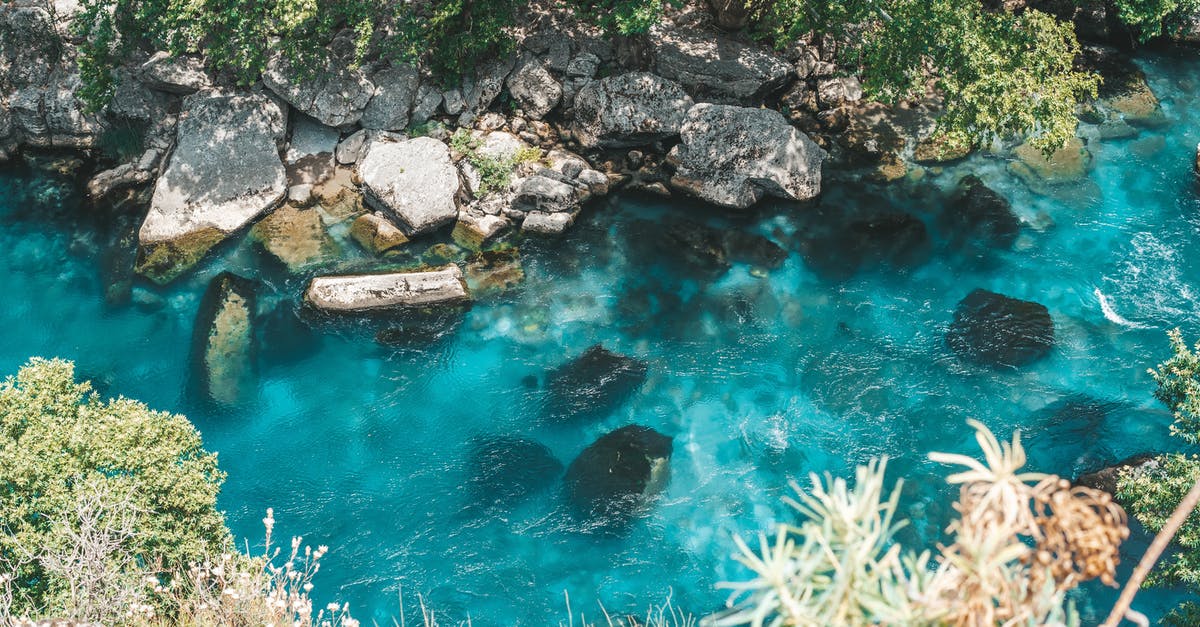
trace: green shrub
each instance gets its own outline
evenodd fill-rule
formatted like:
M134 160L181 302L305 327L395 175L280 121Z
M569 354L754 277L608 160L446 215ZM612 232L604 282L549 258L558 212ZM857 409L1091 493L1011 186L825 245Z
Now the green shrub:
M183 416L150 410L143 404L123 397L103 402L87 383L75 382L73 363L59 360L33 359L0 385L0 524L0 570L10 573L15 594L12 611L16 615L70 615L84 621L104 619L107 609L99 596L134 585L130 582L151 573L180 569L204 556L218 554L230 545L222 514L216 509L216 497L225 475L217 468L216 456L203 450L199 433ZM89 589L74 579L79 569L63 568L62 551L92 556L108 579ZM80 515L82 511L92 511L92 519Z
M462 155L478 172L481 182L476 194L483 196L506 189L510 185L513 169L522 164L535 162L542 157L542 151L535 147L523 146L511 156L504 158L490 157L479 153L480 140L476 139L468 129L460 128L451 137L449 141L451 148Z

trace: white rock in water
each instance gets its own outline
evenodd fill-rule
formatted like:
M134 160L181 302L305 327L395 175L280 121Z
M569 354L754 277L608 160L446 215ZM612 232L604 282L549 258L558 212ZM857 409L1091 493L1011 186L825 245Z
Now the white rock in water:
M287 181L277 146L287 125L284 114L271 99L260 95L217 96L200 93L184 99L184 111L177 128L176 146L155 187L149 211L139 231L140 252L137 271L159 283L168 282L192 266L212 247L280 202L287 191Z
M314 277L305 292L305 300L319 309L334 312L356 312L386 309L462 303L471 299L461 270L452 264L434 270L415 272Z
M454 221L459 213L456 199L460 190L459 173L451 159L448 147L440 141L427 137L409 139L393 134L381 133L371 137L357 166L363 185L366 200L372 207L398 219L411 235L430 231Z

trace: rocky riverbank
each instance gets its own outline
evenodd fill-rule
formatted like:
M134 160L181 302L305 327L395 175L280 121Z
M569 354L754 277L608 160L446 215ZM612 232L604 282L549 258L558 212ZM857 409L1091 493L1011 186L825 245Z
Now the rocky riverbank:
M247 232L292 272L311 274L331 265L346 246L359 246L384 261L412 249L441 246L447 262L511 238L556 236L568 230L592 200L622 190L689 197L737 211L770 197L802 202L820 195L823 174L917 181L928 168L964 157L973 147L934 134L937 98L890 108L864 101L860 81L836 66L836 41L814 40L776 52L718 29L708 11L684 10L655 27L632 51L576 24L528 33L513 52L482 64L476 73L450 85L409 65L378 62L357 68L332 52L326 70L305 81L283 58L270 61L260 83L240 88L206 74L199 59L149 52L119 71L114 98L102 111L88 112L79 97L80 73L70 27L77 6L24 0L0 9L0 161L19 158L23 150L78 149L98 156L86 190L95 204L124 199L146 208L137 237L136 272L157 283L168 283L203 261L210 249ZM1088 142L1124 136L1163 120L1158 101L1136 68L1113 49L1090 48L1080 61L1108 77L1099 102L1081 106L1078 137L1049 158L1029 146L986 146L1011 155L1010 168L1034 187L1049 187L1083 176L1090 162ZM1087 12L1073 13L1081 33L1110 38ZM135 138L113 149L122 134Z

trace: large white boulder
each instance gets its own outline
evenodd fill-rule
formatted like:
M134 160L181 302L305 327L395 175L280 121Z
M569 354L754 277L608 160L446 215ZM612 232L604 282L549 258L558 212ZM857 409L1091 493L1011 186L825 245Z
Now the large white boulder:
M454 221L458 213L457 198L461 189L458 171L452 161L448 147L440 141L428 137L408 138L393 134L380 133L371 137L357 166L367 204L395 219L412 235L430 231Z
M272 100L262 95L216 95L200 93L186 98L178 126L175 149L156 184L148 213L139 231L138 272L160 283L167 283L195 264L211 248L273 207L284 197L287 187L285 171L277 149L286 127L285 115Z

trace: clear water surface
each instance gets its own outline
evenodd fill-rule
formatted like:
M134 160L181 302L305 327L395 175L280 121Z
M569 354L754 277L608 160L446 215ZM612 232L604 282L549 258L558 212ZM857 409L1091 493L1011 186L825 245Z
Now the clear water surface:
M106 394L122 394L190 416L229 475L220 502L237 537L260 541L264 508L274 507L278 533L333 547L316 582L319 601L347 600L360 618L390 623L403 602L411 620L418 592L450 624L470 618L474 625L546 625L566 621L565 591L577 612L636 612L667 597L693 613L707 612L725 601L715 582L745 574L731 558L731 534L751 534L789 516L779 501L789 480L824 471L845 475L872 456L890 455L894 474L909 477L904 511L916 521L906 541L935 543L951 497L924 456L930 450L976 452L964 419L978 416L999 433L1024 428L1035 468L1071 475L1138 453L1176 446L1166 435L1169 418L1154 402L1146 369L1167 355L1166 330L1179 325L1190 338L1200 335L1200 209L1191 166L1200 131L1200 65L1164 55L1139 58L1171 122L1128 139L1090 143L1096 161L1086 181L1038 192L1008 173L1004 157L982 154L915 183L876 188L851 180L829 180L817 206L772 205L731 219L692 203L625 197L596 208L560 243L522 245L527 280L520 290L473 307L459 326L426 344L396 348L373 342L374 322L264 332L258 390L245 405L222 411L195 402L188 393L192 325L205 282L224 267L261 278L263 311L291 322L304 278L288 278L249 243L230 246L198 272L164 290L138 283L131 306L106 306L105 233L58 181L11 170L0 176L0 371L11 374L31 355L67 357ZM670 483L658 503L622 538L577 533L553 489L510 513L479 512L465 493L467 441L486 432L524 436L545 443L565 465L599 434L636 421L675 437ZM1052 356L1020 371L997 371L963 364L948 351L943 336L958 300L978 286L1047 305L1058 331ZM538 423L540 395L528 382L596 343L648 361L650 374L642 392L616 413L598 421L558 428ZM886 209L907 210L929 225L933 240L929 260L909 270L877 269L836 280L818 272L836 246L836 217ZM715 281L677 265L634 220L660 220L680 216L766 235L790 251L784 266L765 275L740 262ZM1025 224L1014 250L979 255L954 250L935 227L944 189L973 172L1010 199ZM1095 620L1115 593L1089 589L1078 598L1086 620ZM1157 615L1179 598L1169 590L1139 596L1143 609ZM1100 294L1117 316L1105 316Z

